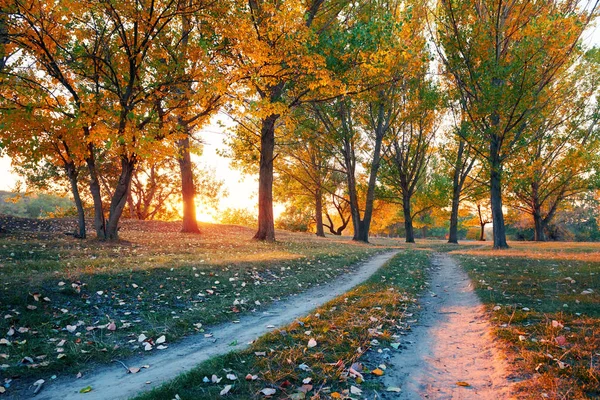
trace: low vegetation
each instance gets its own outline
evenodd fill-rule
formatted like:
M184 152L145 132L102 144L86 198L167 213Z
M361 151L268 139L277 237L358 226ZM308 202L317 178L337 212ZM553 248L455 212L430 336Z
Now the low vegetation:
M0 370L4 377L46 377L59 372L74 374L92 367L95 362L103 362L156 351L183 336L201 331L208 325L237 319L241 313L257 311L274 300L328 281L351 270L360 262L383 248L376 246L358 245L347 240L315 239L313 235L280 233L281 242L269 244L250 240L250 229L232 226L202 225L203 235L181 235L178 223L125 223L122 232L123 241L112 243L93 241L82 242L71 237L45 233L13 234L0 238ZM154 340L164 335L166 341L159 346ZM141 334L147 337L147 341L137 341Z
M393 258L366 282L321 307L306 317L261 337L246 350L232 353L209 360L194 370L147 394L140 396L137 400L170 399L180 397L184 399L221 399L221 393L228 393L228 399L246 399L270 394L277 398L293 399L316 398L345 398L349 395L357 395L367 388L380 388L377 378L385 373L385 365L371 365L365 354L385 348L389 349L398 348L397 337L408 329L411 316L407 311L414 306L416 295L425 288L426 270L431 252L419 250L405 250Z
M600 246L592 244L549 243L545 244L514 244L510 250L500 252L487 249L466 252L460 256L460 261L476 285L478 294L491 312L496 334L512 361L515 376L520 380L515 389L519 398L580 399L600 397L600 265Z

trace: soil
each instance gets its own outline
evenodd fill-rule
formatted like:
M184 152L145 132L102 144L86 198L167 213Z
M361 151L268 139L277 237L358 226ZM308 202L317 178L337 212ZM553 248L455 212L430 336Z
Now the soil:
M393 352L386 363L388 367L384 377L384 387L400 387L401 393L387 392L382 397L386 399L509 399L510 382L507 378L507 365L506 358L498 348L491 334L491 327L482 304L476 295L469 277L449 255L439 254L434 256L430 289L421 298L422 311L418 316L419 320L409 335L402 337L402 352Z

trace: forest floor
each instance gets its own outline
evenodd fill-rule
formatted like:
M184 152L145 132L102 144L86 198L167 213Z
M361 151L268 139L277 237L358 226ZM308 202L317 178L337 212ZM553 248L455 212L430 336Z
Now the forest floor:
M504 398L588 398L600 395L600 244L512 243L509 251L493 251L489 245L469 241L458 247L431 239L409 246L396 239L373 238L372 245L358 245L342 237L319 239L313 235L278 232L278 243L268 244L251 240L253 229L205 224L200 235L178 234L178 224L124 222L120 242L111 244L62 236L60 220L31 227L22 219L0 237L0 397L27 398L38 388L40 399L70 398L82 390L82 398L107 398L105 386L111 387L110 398L124 398L151 388L183 371L193 370L140 397L144 399L180 399L317 398ZM390 248L400 252L387 262Z

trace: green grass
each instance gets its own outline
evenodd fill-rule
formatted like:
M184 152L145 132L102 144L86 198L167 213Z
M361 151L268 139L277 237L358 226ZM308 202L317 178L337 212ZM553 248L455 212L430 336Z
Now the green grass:
M522 381L516 386L517 396L521 398L564 398L573 399L596 398L600 396L600 263L595 261L598 257L598 246L573 245L562 243L559 251L555 245L535 245L531 243L517 246L506 255L499 251L459 256L462 265L468 272L475 284L479 296L491 312L496 334L503 343L513 363L514 373ZM554 259L549 255L561 251L561 257ZM545 250L550 250L542 259L537 255ZM592 261L584 261L590 253ZM593 289L593 293L585 294L587 289Z
M127 230L122 233L123 241L114 244L79 240L58 235L54 237L44 234L19 234L0 238L0 340L0 371L2 375L29 378L47 377L52 374L72 374L91 368L94 364L146 353L136 339L142 333L152 339L166 334L167 345L183 336L202 331L204 326L237 319L241 313L258 310L275 300L330 280L353 269L361 261L382 250L379 246L358 244L334 239L318 239L311 235L279 233L279 242L270 244L251 241L251 229L229 226L204 225L202 235L186 235L171 231L153 231ZM74 332L67 331L67 325L77 326ZM107 324L115 323L116 330L109 330Z
M227 398L236 399L262 398L261 390L267 388L277 390L273 398L287 399L314 398L340 398L347 396L352 385L366 389L380 386L377 377L371 373L378 365L371 365L362 357L368 349L383 347L394 341L395 335L406 329L404 313L416 300L416 295L425 288L425 269L429 264L430 251L406 250L394 257L365 283L319 308L313 313L280 330L276 330L260 338L246 350L234 352L204 362L195 369L152 391L135 399L139 400L172 399L177 395L186 400L197 399L219 399L226 385L233 385ZM357 362L364 362L363 371L366 381L362 382L348 375L348 368ZM310 379L310 383L305 397L301 390L304 379ZM219 383L206 382L213 374L222 379ZM318 344L311 348L306 345L312 337ZM246 375L257 375L257 380L246 381ZM238 379L228 380L226 374L233 374ZM303 364L310 367L310 372L299 368Z

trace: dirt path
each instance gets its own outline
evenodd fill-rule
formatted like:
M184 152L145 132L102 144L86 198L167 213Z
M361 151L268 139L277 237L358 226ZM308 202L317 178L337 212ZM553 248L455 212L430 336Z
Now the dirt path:
M472 284L467 275L452 258L444 254L434 256L433 265L432 280L429 293L424 294L421 301L423 308L418 324L408 336L404 337L405 350L391 357L384 382L386 386L401 387L401 392L397 394L386 393L385 399L509 399L509 383L506 378L506 364L502 355L495 346L491 335L489 323L484 313L483 306L474 292ZM459 386L456 382L466 382L471 386L465 387Z
M35 399L48 400L83 399L87 400L126 399L157 386L191 369L198 364L214 356L246 347L248 343L271 330L276 326L283 326L307 314L315 308L344 293L367 279L397 252L389 252L374 257L362 265L353 273L338 278L332 283L313 288L301 294L276 303L260 314L242 316L239 323L227 323L211 327L207 330L214 335L210 339L200 335L187 338L176 344L171 345L167 349L139 359L125 360L128 367L138 367L147 364L151 367L136 374L127 374L122 365L118 364L103 367L79 379L59 379L51 384L46 384ZM91 385L93 391L80 395L79 390ZM21 398L29 398L31 392L23 393ZM229 344L235 340L240 344L234 347Z

